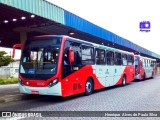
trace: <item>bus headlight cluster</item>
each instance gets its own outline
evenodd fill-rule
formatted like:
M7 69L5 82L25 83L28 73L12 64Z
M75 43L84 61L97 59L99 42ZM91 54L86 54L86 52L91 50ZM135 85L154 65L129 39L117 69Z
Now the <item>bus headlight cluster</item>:
M48 84L48 87L51 87L57 84L58 83L58 79L56 79L52 81Z
M18 79L18 83L19 81L20 85L24 86L23 82L19 77Z

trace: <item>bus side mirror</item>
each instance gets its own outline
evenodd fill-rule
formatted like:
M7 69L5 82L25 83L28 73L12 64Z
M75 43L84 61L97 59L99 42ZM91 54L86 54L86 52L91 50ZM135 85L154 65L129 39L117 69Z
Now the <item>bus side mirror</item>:
M74 62L74 50L73 52L72 47L69 47L69 62L72 63Z
M23 44L16 44L14 45L13 45L12 58L13 60L15 56L15 49L18 48L22 48L23 46Z

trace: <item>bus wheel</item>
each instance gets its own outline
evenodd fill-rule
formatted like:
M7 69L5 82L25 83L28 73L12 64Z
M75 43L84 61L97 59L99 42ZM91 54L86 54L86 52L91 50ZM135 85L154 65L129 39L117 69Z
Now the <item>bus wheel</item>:
M93 90L94 90L93 86L93 82L91 78L89 78L86 83L85 88L85 95L89 95L92 94Z
M125 86L126 84L126 76L124 75L122 79L122 86Z

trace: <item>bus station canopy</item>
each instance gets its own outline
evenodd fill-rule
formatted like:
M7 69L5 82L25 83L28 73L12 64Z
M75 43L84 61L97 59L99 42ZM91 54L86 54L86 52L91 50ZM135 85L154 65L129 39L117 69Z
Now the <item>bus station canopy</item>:
M5 47L11 47L15 44L20 42L20 32L24 30L27 31L27 37L30 38L37 35L48 34L64 35L68 35L71 36L70 32L75 34L71 37L73 37L100 44L104 44L104 45L120 49L142 55L158 59L160 59L160 55L159 55L140 46L105 29L98 26L86 20L67 11L47 1L43 0L0 0L0 13L1 11L0 18L0 46Z

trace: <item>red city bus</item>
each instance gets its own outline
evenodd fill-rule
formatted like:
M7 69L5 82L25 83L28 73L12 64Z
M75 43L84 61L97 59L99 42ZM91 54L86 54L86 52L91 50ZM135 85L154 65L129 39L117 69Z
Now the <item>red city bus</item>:
M65 97L81 93L86 93L84 94L89 95L95 90L107 87L121 84L124 85L134 80L135 73L134 58L134 54L132 53L113 48L81 40L62 35L49 35L47 36L38 36L31 40L27 40L22 49L22 55L20 60L19 77L19 88L21 93L28 94L33 94L50 95L61 96Z
M156 68L156 59L148 58L149 57L144 57L139 55L135 55L135 79L144 80L142 79L149 78L153 78L156 74L157 73Z

